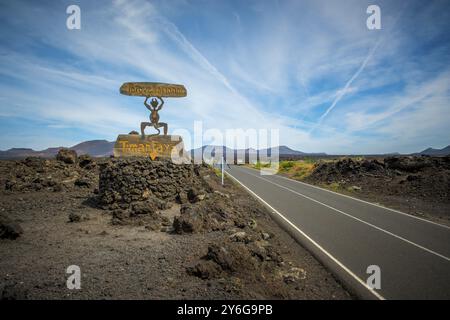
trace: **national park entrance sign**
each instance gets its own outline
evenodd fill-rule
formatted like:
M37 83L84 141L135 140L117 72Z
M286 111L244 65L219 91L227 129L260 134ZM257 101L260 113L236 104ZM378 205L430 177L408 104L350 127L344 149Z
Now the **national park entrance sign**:
M171 84L160 83L148 82L128 82L123 84L120 88L120 93L126 95L132 96L153 97L184 97L187 95L187 91L183 85Z
M144 105L150 112L149 122L142 122L140 128L140 135L135 131L130 132L130 134L122 134L118 136L114 148L114 157L128 157L130 156L149 157L153 160L157 158L171 158L172 156L181 157L184 151L184 145L180 136L176 136L168 135L168 123L160 122L159 111L163 108L164 102L163 97L184 97L188 94L184 85L148 82L126 82L120 88L120 93L125 95L145 97ZM145 127L152 127L157 130L157 133L145 135ZM164 130L163 135L160 135L160 127ZM149 104L148 98L152 98Z

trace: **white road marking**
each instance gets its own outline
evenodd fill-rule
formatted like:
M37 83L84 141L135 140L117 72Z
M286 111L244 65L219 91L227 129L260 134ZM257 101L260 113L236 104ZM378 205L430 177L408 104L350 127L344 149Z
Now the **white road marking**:
M224 172L228 175L241 185L244 188L255 197L283 219L292 227L309 241L327 256L340 267L359 283L364 287L378 299L381 300L386 300L383 296L370 287L347 267L315 241L304 232L295 225L283 215L255 193L236 178L228 172Z
M313 188L331 193L341 196L345 197L367 204L378 207L384 209L415 219L428 223L441 227L445 228L450 230L450 226L448 226L435 222L422 218L394 209L360 199L347 195L343 194L317 186L300 181L288 178L281 175L276 174L276 176L292 182L294 182ZM259 170L253 168L247 167L245 167L254 170L259 172Z
M353 216L345 212L333 207L307 196L300 193L287 187L281 185L259 176L249 173L249 175L259 178L277 186L287 190L293 193L303 197L314 202L324 206L335 211L351 218L372 227L391 236L392 236L423 250L427 252L437 256L447 261L450 261L450 258L418 244L384 229L374 225L359 218Z

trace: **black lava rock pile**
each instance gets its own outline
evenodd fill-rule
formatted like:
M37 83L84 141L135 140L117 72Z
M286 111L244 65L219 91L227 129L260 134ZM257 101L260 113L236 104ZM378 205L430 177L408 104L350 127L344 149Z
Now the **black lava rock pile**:
M133 203L137 201L145 201L151 198L157 198L169 201L173 201L180 199L187 198L190 191L194 188L203 189L208 188L201 177L208 169L205 165L186 164L175 164L168 160L154 161L143 158L130 158L128 159L114 159L100 166L99 181L99 199L101 204L107 209L128 208Z
M375 194L380 194L400 196L420 198L432 202L450 203L450 156L441 157L419 156L395 156L382 159L367 159L357 160L349 158L345 158L334 161L319 161L305 181L319 184L324 183L337 183L344 188L350 187L369 191Z
M98 182L98 175L97 160L87 155L82 155L78 157L75 151L65 149L61 149L57 154L55 159L47 159L39 157L28 157L22 160L6 160L0 161L0 193L48 191L54 192L71 191L79 189L90 189L95 187Z

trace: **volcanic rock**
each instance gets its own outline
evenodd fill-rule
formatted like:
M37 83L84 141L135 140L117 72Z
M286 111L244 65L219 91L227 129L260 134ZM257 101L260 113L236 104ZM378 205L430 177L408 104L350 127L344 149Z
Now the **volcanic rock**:
M0 216L0 239L11 239L13 240L17 238L22 234L23 234L23 230L19 224L15 222L11 221L11 220L4 216Z
M56 159L63 162L67 164L72 164L76 163L77 159L77 153L73 150L72 150L65 148L61 148L58 152L56 156Z

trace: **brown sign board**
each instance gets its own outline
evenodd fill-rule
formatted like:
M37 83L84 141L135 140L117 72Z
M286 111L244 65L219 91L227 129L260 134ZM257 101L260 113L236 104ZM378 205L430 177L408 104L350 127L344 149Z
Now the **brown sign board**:
M126 95L132 96L155 97L185 97L187 94L186 88L183 85L151 82L125 82L120 88L120 93Z
M141 135L133 134L120 134L118 137L114 146L114 157L149 157L153 160L156 158L165 158L180 157L183 153L184 145L181 137L179 136L160 135L146 136L143 139Z

